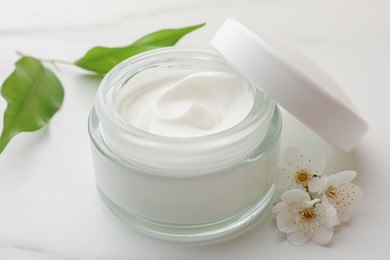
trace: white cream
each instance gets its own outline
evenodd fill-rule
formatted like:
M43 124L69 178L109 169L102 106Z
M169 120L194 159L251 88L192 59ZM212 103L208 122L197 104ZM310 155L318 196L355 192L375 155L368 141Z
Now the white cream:
M230 66L213 51L192 49L183 49L172 47L143 53L120 64L107 75L100 86L94 108L89 119L89 126L97 185L104 202L113 212L132 227L153 236L175 241L205 241L229 235L247 226L263 213L273 194L273 173L277 164L281 120L273 100L266 96L254 85L235 73Z
M210 72L200 72L174 76L162 81L158 79L141 82L130 90L125 90L120 94L118 107L118 111L125 120L134 126L151 133L164 136L183 137L191 137L208 135L226 130L237 124L247 116L253 105L253 94L251 89L247 86L243 84L241 78L233 74L222 72L212 71Z

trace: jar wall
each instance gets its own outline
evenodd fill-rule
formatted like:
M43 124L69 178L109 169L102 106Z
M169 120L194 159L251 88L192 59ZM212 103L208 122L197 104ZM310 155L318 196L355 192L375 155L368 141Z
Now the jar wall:
M279 110L275 109L266 138L253 153L249 154L247 159L229 170L229 174L224 171L196 177L179 177L155 175L149 172L145 172L116 158L104 144L99 128L99 121L92 111L89 127L93 143L92 150L97 186L104 200L109 207L132 227L151 235L158 233L162 238L173 237L180 241L182 236L197 238L206 231L215 234L226 232L226 227L233 226L239 222L246 224L254 219L244 219L260 214L269 203L274 191L273 180L279 157L279 142L281 127L281 120ZM224 223L221 227L220 223Z
M118 115L116 107L117 96L122 90L131 91L138 79L153 77L157 71L160 78L181 71L222 71L230 73L237 73L229 65L214 52L210 51L169 48L141 54L122 63L115 68L105 77L99 89L96 102L89 119L89 131L92 143L92 150L97 186L103 200L111 211L135 229L160 238L181 241L200 241L218 238L242 229L262 214L269 203L274 191L273 176L278 163L281 126L280 112L275 102L250 82L241 77L243 87L252 89L254 104L248 115L235 126L212 135L193 138L177 138L160 136L146 132L128 124Z
M119 164L106 157L94 147L93 152L97 184L100 190L116 204L132 214L149 220L173 224L182 224L186 225L197 224L205 224L225 219L237 214L254 205L271 189L273 180L272 175L277 156L277 149L275 148L260 159L255 160L241 164L231 169L229 175L216 173L206 178L177 178L154 176L138 171L131 167Z

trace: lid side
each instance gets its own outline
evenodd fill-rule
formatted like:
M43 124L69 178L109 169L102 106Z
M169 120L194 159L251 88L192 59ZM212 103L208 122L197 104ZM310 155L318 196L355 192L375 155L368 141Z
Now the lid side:
M300 53L268 36L255 33L234 19L228 19L216 34L211 43L214 48L223 56L240 72L247 78L253 82L266 93L272 97L285 109L321 136L348 153L364 135L368 129L368 124L361 116L343 90L318 66Z

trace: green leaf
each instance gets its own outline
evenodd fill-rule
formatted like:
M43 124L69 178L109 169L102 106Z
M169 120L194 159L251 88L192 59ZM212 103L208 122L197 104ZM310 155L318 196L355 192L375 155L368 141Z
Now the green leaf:
M81 58L74 63L76 65L84 69L99 73L106 73L123 60L140 53L150 50L163 47L173 46L185 35L205 25L205 23L197 25L183 28L173 29L167 29L154 32L139 39L132 44L124 47L109 48L105 47L95 47L91 49Z
M28 132L35 131L43 127L59 109L62 103L64 96L64 90L60 82L53 72L43 66L41 62L31 57L23 57L16 63L16 67L12 74L5 80L1 89L1 94L7 102L7 107L4 113L4 123L2 133L0 137L0 154L12 138L17 134L21 132Z
M151 45L161 47L166 47L175 45L182 37L191 32L199 28L203 27L206 23L204 23L197 25L183 28L175 29L166 29L154 32L143 37L134 42L133 45Z

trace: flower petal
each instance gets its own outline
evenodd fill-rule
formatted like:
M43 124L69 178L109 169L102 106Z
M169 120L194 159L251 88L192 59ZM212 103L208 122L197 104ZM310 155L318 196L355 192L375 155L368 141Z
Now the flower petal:
M307 160L306 165L303 165L303 167L307 169L311 174L321 176L323 173L325 168L326 162L326 160L324 156L322 155L316 158L310 159Z
M323 245L329 243L330 241L333 236L333 227L329 228L328 228L324 225L320 225L320 226L316 228L314 235L311 238L315 243Z
M294 181L293 174L288 170L284 168L283 169L279 169L275 175L276 175L276 182L275 180L276 187L278 190L282 190L284 191L288 189L293 185Z
M272 211L273 214L277 214L282 210L287 208L287 204L284 202L281 202L277 203L273 206Z
M303 156L302 152L297 148L295 147L290 147L286 149L284 154L285 164L296 170L296 166L297 167L301 168L302 164L302 160Z
M278 213L278 214L276 218L276 223L279 230L285 233L289 233L297 231L299 228L299 215L291 209L287 208L282 210Z
M303 201L301 205L302 205L303 208L310 208L314 206L314 204L315 204L320 201L322 200L318 198L314 198L313 200L309 201Z
M321 190L327 183L327 176L323 176L319 177L313 177L311 181L308 183L308 187L310 192L317 192Z
M357 186L351 183L345 184L340 184L334 187L332 185L335 195L331 197L327 197L328 194L325 192L323 196L323 201L327 201L333 206L334 206L337 212L338 219L338 223L343 222L349 220L352 212L352 208L355 203L360 200L363 195L362 190Z
M281 196L282 201L286 203L289 207L296 209L301 207L303 201L310 201L310 195L305 191L297 189L291 189L293 190L289 190L283 193Z
M346 207L342 209L340 214L338 214L339 219L339 223L349 221L352 213L352 207Z
M356 177L357 173L354 171L343 171L329 176L329 178L328 183L329 181L329 186L331 185L336 186L336 185L349 183Z
M291 244L295 246L299 246L304 244L310 240L310 236L306 234L306 235L302 232L298 231L296 232L292 232L294 233L287 234L287 239Z
M329 204L327 200L321 202L321 203L316 205L316 208L319 215L319 221L320 221L326 225L324 226L329 228L335 226L338 222L337 217L337 213L335 208L330 204Z

